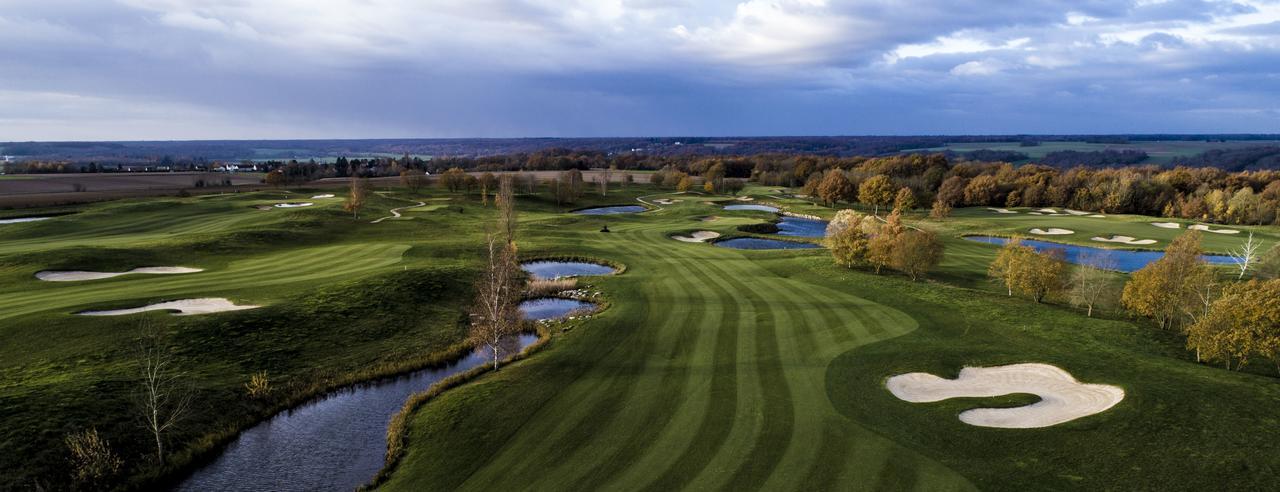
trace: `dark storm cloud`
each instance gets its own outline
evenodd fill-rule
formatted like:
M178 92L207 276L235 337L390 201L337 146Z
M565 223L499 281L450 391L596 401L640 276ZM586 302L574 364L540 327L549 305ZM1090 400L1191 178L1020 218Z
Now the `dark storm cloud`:
M0 139L362 137L389 136L550 136L605 135L1274 131L1277 126L1280 6L1274 2L1170 1L919 1L907 7L896 1L761 0L707 3L676 0L576 1L520 0L357 1L122 0L118 2L16 0L0 12Z

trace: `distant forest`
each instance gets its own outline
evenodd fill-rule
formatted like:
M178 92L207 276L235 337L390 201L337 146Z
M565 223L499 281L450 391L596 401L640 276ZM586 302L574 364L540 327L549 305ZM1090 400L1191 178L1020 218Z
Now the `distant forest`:
M430 139L301 140L128 141L116 142L0 142L0 155L11 156L18 161L60 161L75 165L74 170L91 162L107 170L143 166L202 168L217 162L314 160L323 161L341 157L394 157L403 156L479 158L493 156L540 153L557 148L609 156L632 154L661 157L696 156L811 155L837 157L881 156L960 143L1021 142L1027 147L1049 142L1076 142L1111 144L1163 141L1280 141L1280 134L1191 135L1150 135L1032 135L757 137L560 138ZM1215 150L1185 160L1187 165L1221 167L1229 170L1275 168L1278 149L1272 146L1243 149ZM1063 151L1051 153L1037 163L1059 167L1124 165L1142 161L1147 156L1137 151ZM1028 160L1024 153L1005 151L981 150L948 155L983 162L1016 162Z

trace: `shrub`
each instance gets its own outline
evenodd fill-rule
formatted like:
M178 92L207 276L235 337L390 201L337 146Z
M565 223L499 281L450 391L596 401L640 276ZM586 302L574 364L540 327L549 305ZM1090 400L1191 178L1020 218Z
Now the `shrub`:
M94 427L83 431L67 435L64 439L71 455L73 476L77 481L99 485L117 475L124 461L112 451L108 442L100 436Z
M271 390L268 374L266 370L252 375L247 383L245 383L245 387L250 398L261 398L266 396Z
M531 280L526 288L526 296L531 297L543 297L552 295L567 290L573 290L577 288L577 278L564 278L560 279Z

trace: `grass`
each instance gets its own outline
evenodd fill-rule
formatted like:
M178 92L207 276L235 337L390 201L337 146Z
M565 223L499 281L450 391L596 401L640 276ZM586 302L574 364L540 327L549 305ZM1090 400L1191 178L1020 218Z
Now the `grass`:
M609 308L554 335L534 356L416 401L404 420L403 456L379 486L390 490L447 489L898 489L938 490L1005 489L1264 488L1278 478L1280 458L1264 451L1274 443L1280 389L1272 377L1223 371L1193 363L1176 336L1120 319L1086 319L1080 312L998 295L983 276L996 248L959 239L962 234L1010 234L1032 227L1066 227L1083 236L1118 234L1169 240L1176 231L1151 227L1143 217L1041 217L962 209L948 222L914 222L941 231L949 253L930 283L833 268L823 250L743 251L671 240L672 233L699 229L740 236L739 227L771 219L772 214L721 210L725 196L669 195L684 201L639 214L583 217L568 210L629 202L655 190L634 186L606 197L588 195L574 205L556 206L544 197L521 197L520 252L524 258L593 258L624 268L621 274L580 280L603 294ZM73 216L8 228L0 252L0 416L10 425L0 433L0 489L56 482L65 460L61 436L94 425L131 461L146 450L128 416L130 319L83 318L70 313L86 308L126 307L161 299L216 295L266 306L245 312L179 318L160 313L142 315L169 323L183 364L197 376L202 409L175 438L194 460L240 428L297 399L354 378L425 364L456 349L483 226L492 216L475 201L432 192L374 197L363 221L350 220L335 199L306 209L259 211L252 206L283 201L277 192L205 198L124 201L83 207ZM1012 405L1029 401L1024 395L912 405L895 399L881 386L885 377L914 370L954 376L964 364L1057 363L1084 381L1123 386L1127 399L1105 414L1042 430L972 428L955 419L959 411L981 405ZM117 269L159 265L202 266L200 274L166 277L127 276L81 284L45 284L31 278L40 269ZM768 197L776 188L749 187L744 193L799 213L830 217L832 210L799 200ZM409 198L442 207L406 220L367 224ZM263 369L271 373L274 401L247 399L242 384ZM1241 239L1204 234L1208 249L1222 251ZM1280 238L1274 228L1260 228L1268 243Z
M1126 321L1086 318L1077 312L991 294L982 275L996 248L959 240L959 232L1003 232L1033 226L968 210L949 223L930 225L948 232L949 259L939 276L961 286L919 283L834 269L822 252L745 252L671 241L668 234L693 227L730 234L769 215L727 212L688 200L659 211L610 220L611 235L596 234L593 219L557 216L527 217L534 231L578 236L571 251L627 263L627 274L595 281L618 302L584 327L556 340L534 359L437 397L410 422L409 450L384 487L396 491L428 483L451 489L487 489L516 486L532 489L812 488L909 489L1141 488L1152 482L1176 489L1182 484L1254 485L1275 479L1277 457L1254 453L1276 435L1265 431L1277 392L1272 378L1230 373L1192 363L1176 338ZM922 407L896 400L880 386L887 375L920 370L953 375L965 364L999 364L1024 361L1058 363L1086 381L1120 384L1131 397L1109 414L1047 430L1013 431L967 427L954 417L960 410L983 404L1008 405L1020 397L943 402ZM1039 217L1038 221L1061 220L1084 233L1147 231L1160 238L1169 232L1132 217L1107 218ZM1190 469L1175 456L1146 459L1137 450L1167 447L1211 458ZM791 211L829 216L832 212L797 200L779 200ZM717 222L696 222L708 213L725 217ZM1205 241L1212 249L1227 247L1226 241Z

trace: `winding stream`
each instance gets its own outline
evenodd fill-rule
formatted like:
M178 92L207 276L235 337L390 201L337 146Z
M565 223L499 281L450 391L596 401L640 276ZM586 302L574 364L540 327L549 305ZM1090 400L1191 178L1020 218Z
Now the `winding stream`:
M278 491L351 490L368 482L384 465L387 427L392 417L410 396L443 379L491 361L491 353L484 349L479 349L446 366L415 371L402 376L347 387L280 413L240 434L215 460L198 470L174 489L180 491ZM537 299L523 302L520 307L526 319L558 319L571 313L595 307L591 303L566 299ZM537 335L523 334L511 339L502 352L507 355L520 352L537 340Z

